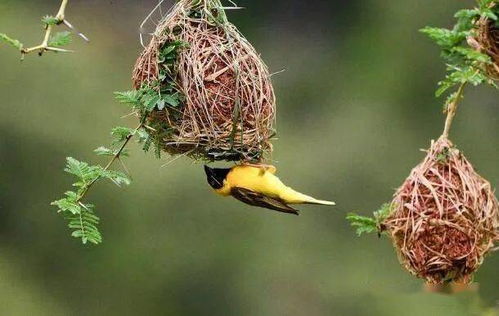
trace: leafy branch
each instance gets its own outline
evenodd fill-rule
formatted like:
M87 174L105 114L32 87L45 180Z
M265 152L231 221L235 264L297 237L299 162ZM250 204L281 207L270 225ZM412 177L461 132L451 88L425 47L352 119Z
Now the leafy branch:
M47 15L41 19L45 32L41 44L30 47L26 47L18 40L10 37L3 33L0 33L0 42L3 42L19 50L21 54L21 60L26 55L33 52L37 52L40 57L47 51L67 53L73 51L61 47L69 45L72 40L71 33L67 31L59 32L52 34L56 26L63 24L77 34L86 41L89 41L85 35L75 29L75 28L65 17L66 8L69 0L62 0L58 13L54 16Z
M452 29L429 27L422 28L421 32L425 34L439 46L442 50L441 55L447 65L447 74L445 78L438 83L438 88L435 95L439 97L447 93L454 88L454 92L449 93L444 105L444 113L447 114L446 126L443 136L448 137L451 124L457 109L457 104L463 96L464 89L466 85L470 85L477 86L484 83L497 87L493 79L488 76L486 66L492 63L491 57L474 49L468 44L468 40L477 35L477 21L483 18L487 18L498 22L498 9L497 0L478 0L476 9L464 9L460 10L455 14L456 22Z
M131 181L126 173L111 170L112 165L118 160L123 164L122 157L127 156L126 147L135 134L137 134L142 125L141 123L135 130L127 129L127 134L125 137L122 129L119 134L114 134L116 141L121 141L122 143L118 148L112 149L104 147L100 147L95 150L96 154L103 156L111 156L112 158L104 168L98 165L93 165L68 157L65 171L78 179L73 185L77 190L65 192L65 197L51 203L59 208L59 213L69 220L69 228L73 229L72 236L76 238L80 238L85 245L88 242L98 244L102 242L102 236L97 227L100 220L94 213L94 206L83 202L89 191L92 186L102 179L106 179L111 181L118 186L129 185Z
M358 236L360 236L365 233L378 233L379 236L385 231L383 223L388 217L391 214L392 208L391 204L387 203L383 204L381 208L373 213L373 217L369 217L361 216L355 213L351 213L347 215L346 219L350 222L351 226L355 228Z
M153 111L164 111L168 109L178 112L178 108L183 102L183 97L174 83L174 62L177 57L177 51L185 45L176 41L164 46L159 54L158 61L162 63L162 67L159 72L159 80L148 85L143 85L141 89L115 93L115 97L119 102L130 106L131 114L140 118L140 124L134 129L119 126L112 129L111 134L114 140L110 148L102 146L93 151L100 156L110 157L109 162L103 167L99 165L91 165L85 162L79 161L71 157L67 158L65 171L77 178L73 185L75 189L65 193L65 197L53 202L52 205L58 207L58 212L68 220L73 237L81 239L84 244L89 243L98 244L102 243L102 235L98 228L100 218L95 215L95 206L84 202L91 188L101 180L109 180L120 187L131 183L126 166L123 162L123 158L128 157L127 147L136 135L139 143L143 144L144 151L148 152L152 144L156 144L156 152L159 157L161 150L161 146L165 136L169 131L168 126L150 126L148 121ZM110 170L116 162L120 163L125 172Z

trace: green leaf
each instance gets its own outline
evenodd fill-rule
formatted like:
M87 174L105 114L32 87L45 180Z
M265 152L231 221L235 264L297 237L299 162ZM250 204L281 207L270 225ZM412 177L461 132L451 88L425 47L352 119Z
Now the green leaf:
M480 10L478 9L462 9L458 11L457 11L454 16L459 19L468 19L470 20L479 17L480 13Z
M457 45L466 39L466 32L455 32L444 28L426 27L420 30L420 31L425 34L431 39L436 42L436 44L444 48L449 49Z
M161 99L161 96L157 93L153 95L148 95L143 97L143 99L144 109L148 112L152 111L157 105Z
M115 94L116 101L117 100L121 103L127 104L131 105L135 107L139 107L141 103L141 101L142 93L136 90L130 90L132 91L117 92L113 93Z
M381 234L383 229L382 230L383 223L388 217L391 214L392 210L391 204L387 203L383 204L381 208L373 213L374 217L369 217L361 216L357 214L353 213L349 213L345 219L350 222L351 226L355 228L358 236L360 236L365 233L375 233Z
M488 9L490 10L485 10L482 12L483 16L487 17L489 19L496 21L498 20L498 17L492 10Z
M98 244L102 243L102 236L97 226L101 220L94 214L94 206L89 204L82 204L81 213L68 216L69 223L68 226L72 231L72 237L81 239L82 243L86 244L89 242L94 244Z
M19 50L22 50L23 48L23 44L19 41L15 39L10 38L10 37L3 33L0 33L0 41L2 41L10 45Z
M59 32L53 35L50 39L48 43L49 47L58 47L65 46L71 43L72 40L71 33L67 31L63 31L65 32Z
M69 212L73 214L77 214L81 213L81 208L77 201L77 196L76 192L70 191L65 193L66 197L62 199L52 202L51 205L56 206L59 208L58 212Z
M180 104L180 102L178 98L174 97L171 95L162 95L162 99L171 106L176 107L178 107Z
M77 177L79 181L75 182L73 186L83 189L98 178L99 178L102 171L102 167L98 166L91 166L85 162L82 162L68 156L65 171Z
M392 205L389 203L384 203L380 208L380 209L374 212L374 216L378 225L378 226L385 220L389 217L392 211Z
M128 138L134 135L135 131L135 130L131 128L118 126L119 127L114 127L111 131L111 135L113 136L115 144L116 143L122 142L124 141Z
M360 236L365 233L373 233L378 231L375 219L368 217L361 216L354 213L349 213L346 218L350 223L352 227L356 228L356 233L359 237Z
M145 128L140 128L138 131L138 137L139 135L137 142L140 143L144 143L149 137L149 133L147 132Z
M143 148L144 152L148 152L152 143L152 138L145 128L141 128L138 132L139 137L137 141L139 144L143 144Z
M107 170L102 173L102 177L103 177L111 181L115 184L120 187L124 185L130 185L131 181L127 175L121 172L111 170Z
M42 18L42 22L45 26L56 25L62 22L58 19L56 17L47 15Z
M480 11L477 9L464 9L459 11L454 15L457 19L456 25L455 25L453 30L457 32L469 32L474 26L474 21L480 17Z
M188 44L184 42L180 41L174 41L166 44L160 51L158 58L158 64L162 64L168 61L168 62L172 62L177 59L179 49L184 47L188 47Z
M457 53L461 55L466 59L470 61L475 61L481 63L491 63L491 59L488 55L484 54L481 53L473 49L464 47L456 47L452 48L452 51Z
M52 202L53 205L58 207L58 212L63 214L68 221L68 226L72 231L71 236L77 238L81 239L84 244L90 242L94 244L98 244L102 242L102 237L97 227L99 223L99 218L94 213L94 206L90 204L85 204L78 202L78 196L76 192L69 191L71 192L66 192L66 198Z

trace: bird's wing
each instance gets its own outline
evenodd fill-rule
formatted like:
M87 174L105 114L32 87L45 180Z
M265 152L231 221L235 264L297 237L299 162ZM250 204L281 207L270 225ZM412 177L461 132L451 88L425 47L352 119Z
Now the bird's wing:
M236 187L231 190L231 195L235 198L242 202L253 206L265 208L285 213L299 215L299 211L289 206L282 201L278 199L272 198L260 193L259 193L243 188Z

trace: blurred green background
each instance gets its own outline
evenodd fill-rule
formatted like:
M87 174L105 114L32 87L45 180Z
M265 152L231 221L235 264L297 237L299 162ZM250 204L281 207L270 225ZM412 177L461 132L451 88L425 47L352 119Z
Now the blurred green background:
M233 200L216 197L207 185L201 166L185 159L164 167L167 157L160 161L133 146L133 155L128 161L135 183L122 190L104 182L94 188L89 197L97 206L106 240L100 247L84 246L70 237L66 224L49 204L67 189L72 179L62 172L66 156L103 163L91 150L110 141L109 130L114 125L136 125L133 119L120 119L127 111L113 100L113 91L129 89L131 69L141 49L138 39L138 25L157 1L71 0L66 17L93 40L88 45L76 38L71 46L78 53L67 55L28 56L22 64L15 49L0 44L0 315L435 315L481 315L499 306L499 255L490 255L475 278L480 284L480 295L448 296L421 292L422 282L408 275L400 266L389 241L371 236L357 238L344 219L348 211L359 210L366 215L390 199L395 189L424 155L418 150L439 136L444 123L440 103L433 95L437 81L443 76L445 67L439 58L439 49L417 31L425 25L451 26L453 13L460 7L473 5L473 1L411 1L355 0L347 1L255 0L237 1L248 9L229 13L230 18L259 50L273 72L287 70L273 77L279 102L278 119L279 140L275 142L274 158L281 178L291 186L320 198L333 199L339 204L335 209L307 206L299 218L249 207ZM451 137L486 178L499 185L498 92L485 87L468 89ZM40 16L57 12L59 0L41 1L0 0L0 30L30 45L41 41Z

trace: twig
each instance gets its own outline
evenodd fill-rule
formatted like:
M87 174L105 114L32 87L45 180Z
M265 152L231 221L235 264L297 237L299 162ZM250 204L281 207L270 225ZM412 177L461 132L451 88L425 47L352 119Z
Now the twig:
M144 124L141 122L130 135L128 135L119 149L103 170L106 171L111 167L116 160L120 161L120 157L123 152L130 141L137 133L143 126ZM89 190L96 182L102 178L102 176L98 176L86 186L86 187L78 197L77 202L80 202L85 197Z
M459 102L462 98L463 97L464 89L467 83L466 81L459 86L453 101L447 106L446 110L447 114L444 131L443 132L442 137L447 138L448 138L453 121L454 118L456 114Z
M146 17L142 22L139 28L140 30L139 37L141 45L145 48L146 48L146 44L144 42L143 34L145 29L145 25L157 10L161 8L161 6L165 0L161 0Z
M59 10L55 18L55 24L47 24L45 27L45 34L42 43L38 45L32 47L26 48L21 48L22 59L28 54L37 51L40 56L46 51L61 52L68 53L73 51L65 49L54 47L49 45L50 37L55 26L62 24L66 25L69 28L76 33L86 41L88 42L89 40L85 35L75 29L73 25L65 19L65 13L69 0L62 0Z

